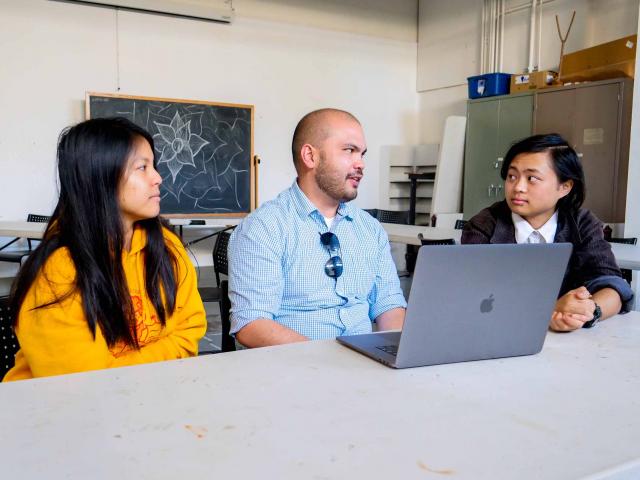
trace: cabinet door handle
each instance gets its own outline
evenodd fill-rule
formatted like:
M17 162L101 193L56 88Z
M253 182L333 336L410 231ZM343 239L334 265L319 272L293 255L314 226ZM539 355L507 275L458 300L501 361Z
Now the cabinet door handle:
M501 165L503 161L503 157L498 157L494 163L494 168L496 169L501 168Z
M488 197L491 197L492 195L492 191L494 190L495 186L492 184L487 187L488 188L487 193L488 191Z
M495 194L496 198L501 192L503 188L503 186L502 185L498 185L494 188L496 188L496 196Z

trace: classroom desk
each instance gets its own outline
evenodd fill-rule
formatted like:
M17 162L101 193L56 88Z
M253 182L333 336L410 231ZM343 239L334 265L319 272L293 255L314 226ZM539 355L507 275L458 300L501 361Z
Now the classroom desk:
M206 225L188 225L189 220L174 219L170 220L170 224L184 228L184 241L190 241L197 240L203 230L212 232L221 228L238 225L242 219L238 218L217 218L215 219L208 219ZM43 223L20 221L0 221L0 237L19 237L26 238L41 239L47 224ZM197 244L187 250L194 264L201 266L213 266L211 255L213 245L212 241Z
M0 221L0 237L17 237L41 239L44 233L47 224L38 222L14 221Z
M409 225L382 223L383 229L387 232L390 242L395 242L421 246L421 242L417 235L421 232L425 239L433 240L437 240L453 238L458 244L460 241L462 230L456 229L443 228Z
M3 478L152 478L252 478L497 479L640 478L640 312L608 319L592 329L563 334L549 333L543 352L534 356L398 370L383 366L330 340L205 356L190 359L11 383L0 385L2 440L0 459Z
M615 243L611 243L611 247L619 267L632 270L640 270L640 245L631 245Z
M637 311L640 307L640 282L638 279L638 270L640 270L640 246L615 243L611 243L612 251L620 268L633 270L633 275L632 288L635 294L633 309Z
M452 238L459 243L462 230L407 225L381 223L387 233L390 241L415 245L421 245L418 234L422 233L425 239L441 239ZM46 224L33 222L19 221L0 221L0 237L15 237L42 238ZM613 244L612 250L620 267L635 270L640 270L640 245ZM237 225L241 219L216 219L214 223L202 226L185 226L187 230L206 229L213 229L226 226ZM199 265L204 266L211 266L211 259L207 260L210 256L211 251L208 247L205 252L199 252L195 247L192 255L198 255Z
M440 239L453 238L458 244L460 241L462 230L449 229L420 226L382 223L382 225L389 237L389 241L417 245L421 245L420 240L418 238L418 233L422 233L424 238L429 239ZM640 270L640 245L631 245L615 243L611 243L611 247L619 267L634 270Z
M46 223L19 221L0 221L0 237L19 237L41 239L47 225ZM212 229L238 225L242 219L238 218L229 218L227 219L221 219L207 220L207 225L190 225L189 220L175 219L170 219L171 224L177 226L182 227L187 231L201 229Z
M424 238L429 239L440 239L453 238L458 244L460 242L462 230L435 228L420 226L382 223L383 227L387 233L391 242L395 242L416 245L422 245L417 234L422 233ZM631 245L615 243L610 243L612 251L620 268L628 269L636 271L640 270L640 245ZM635 296L633 310L640 308L640 282L636 279L637 273L634 273L634 279L632 286Z

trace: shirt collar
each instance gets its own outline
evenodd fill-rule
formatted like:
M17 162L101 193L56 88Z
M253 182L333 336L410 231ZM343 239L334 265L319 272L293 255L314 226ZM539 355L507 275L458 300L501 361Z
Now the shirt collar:
M301 218L305 218L315 212L322 216L315 205L314 205L300 188L296 179L290 188L297 212L298 212ZM352 219L354 214L354 206L349 202L340 202L337 211L337 216L347 217L347 218Z
M517 214L512 212L511 215L515 230L516 243L527 243L527 240L531 234L535 229L523 218ZM540 233L547 243L553 243L555 238L558 222L558 212L556 211L546 223L537 230Z

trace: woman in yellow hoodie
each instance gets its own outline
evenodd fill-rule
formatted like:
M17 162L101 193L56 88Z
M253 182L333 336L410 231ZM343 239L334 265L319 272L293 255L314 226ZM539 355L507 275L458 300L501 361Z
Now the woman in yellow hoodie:
M153 139L145 130L122 118L87 120L62 132L58 146L59 200L41 243L22 267L12 289L11 307L15 321L14 326L20 346L14 367L5 375L4 381L16 380L181 358L196 355L198 342L207 330L205 312L197 288L195 271L179 239L162 225L159 215L161 178L156 170Z

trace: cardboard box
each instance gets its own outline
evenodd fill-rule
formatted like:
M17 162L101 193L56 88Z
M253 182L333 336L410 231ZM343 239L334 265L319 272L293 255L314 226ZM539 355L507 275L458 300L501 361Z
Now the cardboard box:
M568 82L595 80L601 80L610 78L625 77L634 78L637 35L632 35L620 39L568 54L563 56L561 77L559 81Z
M545 88L553 85L557 78L557 73L552 71L544 70L546 71L539 71L528 74L515 74L511 76L510 93L513 93Z

